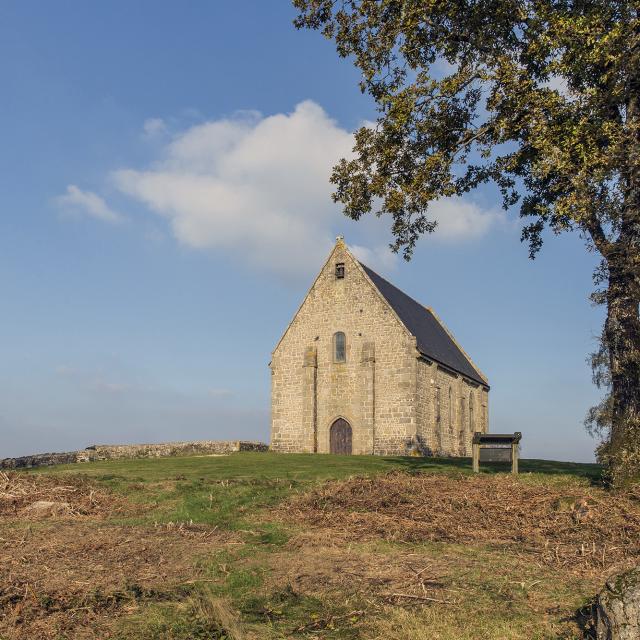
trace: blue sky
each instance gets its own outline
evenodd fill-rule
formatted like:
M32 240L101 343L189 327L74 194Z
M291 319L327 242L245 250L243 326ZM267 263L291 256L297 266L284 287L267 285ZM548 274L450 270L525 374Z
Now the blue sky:
M350 150L352 130L375 116L371 102L357 90L358 73L318 33L296 32L291 23L295 13L286 0L231 2L113 2L5 2L0 5L0 408L0 457L85 447L90 444L188 439L269 438L269 354L310 284L336 234L343 233L358 256L418 300L433 307L491 380L490 420L493 432L522 430L525 456L589 461L595 444L581 425L586 410L597 398L586 361L602 322L602 312L588 303L594 260L576 236L549 237L537 261L528 261L515 215L501 213L494 190L487 188L458 201L438 203L433 209L441 228L420 243L411 264L393 258L385 248L390 239L387 221L373 218L357 223L346 220L329 200L331 163Z

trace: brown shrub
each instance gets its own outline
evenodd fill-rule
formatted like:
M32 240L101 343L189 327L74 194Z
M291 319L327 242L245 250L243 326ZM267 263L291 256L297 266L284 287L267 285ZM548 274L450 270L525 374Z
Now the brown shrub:
M327 483L309 494L297 497L283 509L283 517L336 531L340 538L363 540L377 538L401 542L439 542L496 545L510 545L515 552L535 553L545 563L570 565L577 571L604 567L640 556L640 493L638 489L620 493L611 493L598 488L573 487L527 482L508 476L480 476L428 474L410 475L399 471L387 475Z
M131 511L131 505L124 500L99 487L83 476L74 476L62 477L51 475L39 475L16 472L0 473L0 518L35 518L55 516L99 515L107 512L111 514L125 510Z

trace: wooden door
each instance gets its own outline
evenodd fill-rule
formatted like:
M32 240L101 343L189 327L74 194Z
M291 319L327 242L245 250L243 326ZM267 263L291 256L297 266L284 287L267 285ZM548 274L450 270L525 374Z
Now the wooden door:
M330 452L334 454L345 454L350 455L352 452L352 429L350 425L346 420L339 418L332 425L330 431Z

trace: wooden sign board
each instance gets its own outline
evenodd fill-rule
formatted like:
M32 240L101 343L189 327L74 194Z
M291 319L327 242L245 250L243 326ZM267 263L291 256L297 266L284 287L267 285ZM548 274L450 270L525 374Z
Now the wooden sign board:
M480 462L503 462L512 463L512 448L510 447L480 447Z
M510 462L512 467L512 473L518 473L518 467L519 445L522 435L519 431L512 434L488 434L476 432L473 437L472 460L473 472L479 472L479 468L480 462Z

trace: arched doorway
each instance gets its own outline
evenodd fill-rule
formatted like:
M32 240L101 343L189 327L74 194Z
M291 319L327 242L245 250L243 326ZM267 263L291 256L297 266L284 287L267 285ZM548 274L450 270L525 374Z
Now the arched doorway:
M352 429L349 423L345 420L339 417L332 425L330 429L330 453L335 454L345 454L350 455L352 452Z

